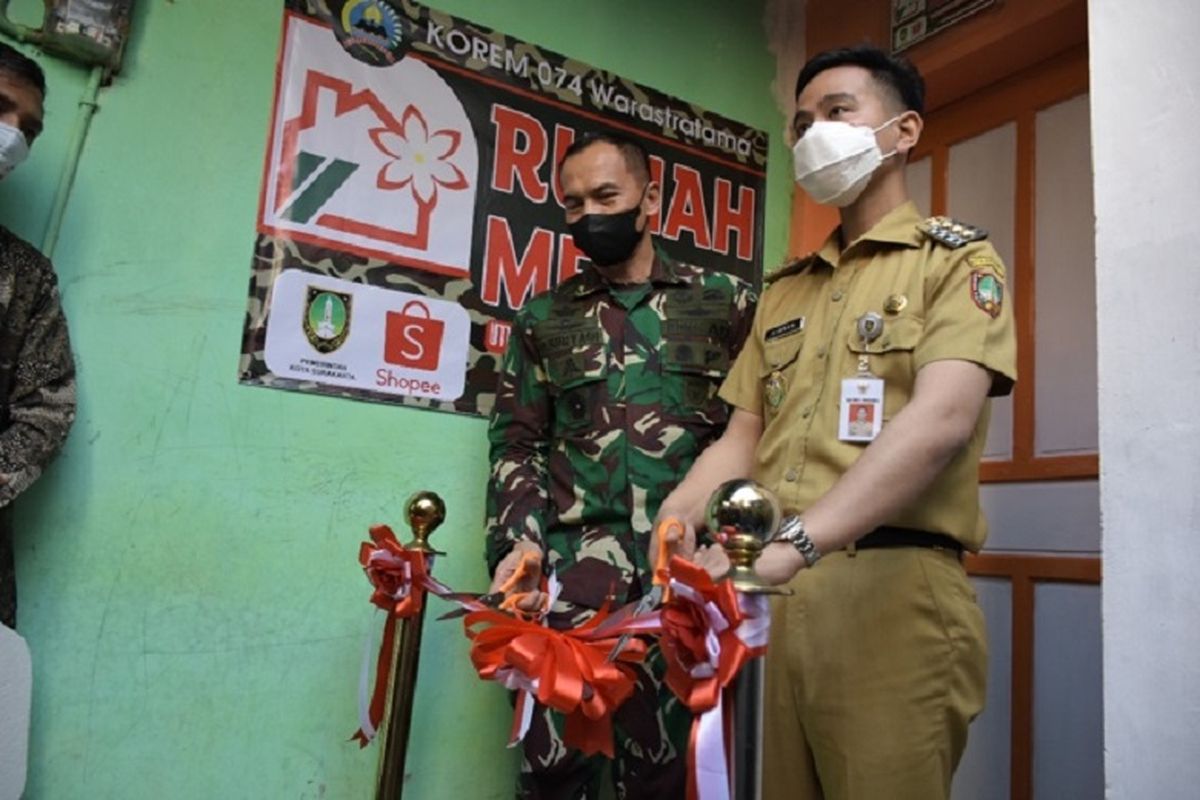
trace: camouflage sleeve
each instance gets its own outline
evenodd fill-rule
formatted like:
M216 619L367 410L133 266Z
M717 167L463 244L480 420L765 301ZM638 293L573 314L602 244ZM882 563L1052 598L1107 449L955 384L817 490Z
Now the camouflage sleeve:
M752 329L758 300L757 295L749 284L739 281L736 287L732 311L731 326L732 337L730 358L732 363L738 356L748 335Z
M46 269L37 271L38 283L29 296L31 300L26 328L12 373L7 425L0 433L0 506L7 505L33 483L60 449L74 420L76 403L75 369L71 352L66 321L62 311L54 274L47 263Z
M545 374L534 342L532 330L524 315L519 314L515 321L498 378L496 397L489 425L489 452L490 474L487 492L486 557L490 574L519 539L526 538L544 547L549 499L547 461L550 448L550 397Z

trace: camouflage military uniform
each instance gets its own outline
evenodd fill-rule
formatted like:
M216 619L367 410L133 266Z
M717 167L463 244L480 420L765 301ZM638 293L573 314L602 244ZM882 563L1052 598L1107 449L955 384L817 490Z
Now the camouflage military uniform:
M61 446L75 415L75 374L65 320L61 310L55 276L50 262L33 248L4 228L0 228L0 623L15 627L16 599L10 503L39 477L42 471Z
M489 485L487 558L491 571L522 536L541 544L564 589L549 619L556 628L579 624L611 594L618 604L639 598L650 586L649 534L659 506L700 453L724 429L729 409L716 393L752 323L755 301L751 288L739 279L672 262L659 254L648 283L632 286L609 285L592 269L531 300L517 315L500 375L489 433L492 471ZM661 661L654 657L639 679L638 693L618 711L615 775L619 797L682 797L685 743L691 716L661 684ZM595 797L601 764L564 749L558 721L549 713L537 715L526 741L520 797Z

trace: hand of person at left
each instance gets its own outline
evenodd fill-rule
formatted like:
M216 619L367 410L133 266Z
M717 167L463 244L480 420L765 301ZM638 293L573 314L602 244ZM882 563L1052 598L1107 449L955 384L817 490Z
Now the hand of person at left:
M724 548L716 544L698 547L692 559L694 563L704 569L714 581L718 581L725 577L729 570L731 565Z

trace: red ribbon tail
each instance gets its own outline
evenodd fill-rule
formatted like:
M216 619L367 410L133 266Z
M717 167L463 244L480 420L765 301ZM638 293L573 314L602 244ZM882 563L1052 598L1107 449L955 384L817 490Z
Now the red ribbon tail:
M524 690L518 690L516 694L516 700L512 724L509 737L508 746L512 747L522 740L524 733L523 727L528 705L534 702L532 695L528 692Z
M385 622L383 639L377 661L375 684L367 717L377 733L383 718L393 657L395 635L396 627L402 623L400 619L390 616ZM373 738L360 728L351 738L352 742L357 740L364 749Z

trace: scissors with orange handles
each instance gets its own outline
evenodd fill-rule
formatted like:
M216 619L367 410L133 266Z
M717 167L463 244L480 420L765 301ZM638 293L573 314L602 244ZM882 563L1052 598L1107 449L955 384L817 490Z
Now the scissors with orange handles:
M541 554L529 552L524 554L516 570L499 588L497 594L504 595L498 607L522 619L531 620L541 615L546 609L527 610L520 605L532 595L537 594L539 590L524 592L512 592L515 588L528 578L541 573Z
M669 599L669 567L671 544L675 542L682 542L685 535L686 529L682 521L673 516L662 518L656 529L657 543L651 590L640 599L630 616L636 616L647 612ZM625 647L633 633L627 632L620 636L608 656L609 661L615 660Z

